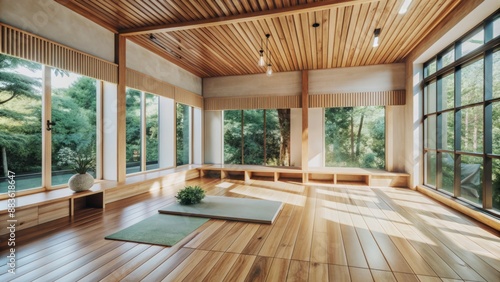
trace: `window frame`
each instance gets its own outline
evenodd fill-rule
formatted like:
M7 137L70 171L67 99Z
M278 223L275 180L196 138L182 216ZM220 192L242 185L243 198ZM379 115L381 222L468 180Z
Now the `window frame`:
M492 38L494 21L500 17L500 11L496 12L487 18L480 24L469 31L424 63L424 74L426 74L428 65L435 61L437 62L437 71L430 75L424 75L422 85L422 123L424 134L422 134L422 155L425 160L422 164L424 173L422 184L473 206L488 213L499 215L499 211L493 210L492 203L493 190L492 183L492 159L500 159L500 155L492 154L492 103L500 103L500 97L492 98L493 53L500 51L500 36ZM480 205L461 197L460 172L461 156L479 157L483 158L482 167L483 171L481 193L482 191L482 200ZM461 150L461 114L462 110L479 106L483 108L483 137L482 152L466 152ZM483 58L483 92L481 101L465 105L461 105L461 68L476 62ZM453 150L445 149L440 144L439 137L442 129L439 118L444 113L454 113L454 146ZM442 169L441 156L445 153L452 153L454 157L454 180L453 193L450 193L442 188ZM450 73L454 73L454 108L448 109L440 105L442 92L438 82ZM482 29L484 30L483 45L461 57L461 44ZM426 183L427 162L426 157L428 152L436 152L436 183L435 187ZM433 82L436 82L436 95L437 109L435 113L425 112L427 102L424 93L424 89ZM426 126L429 116L434 114L437 116L436 127L436 149L431 149L427 143ZM446 66L442 67L442 57L449 52L453 47L455 51L455 60Z

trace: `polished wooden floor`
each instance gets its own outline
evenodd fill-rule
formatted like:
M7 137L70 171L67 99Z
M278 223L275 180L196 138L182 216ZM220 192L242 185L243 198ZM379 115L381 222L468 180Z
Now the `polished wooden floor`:
M174 192L185 184L182 184L143 194L107 205L105 212L92 209L82 211L70 222L61 220L16 234L16 251L17 267L15 275L7 273L5 242L2 241L0 281L221 281L485 281L500 281L500 239L498 231L488 230L472 220L414 191L406 189L326 185L303 186L299 184L254 180L246 185L241 181L204 178L188 181L190 185L200 184L207 190L207 194L279 200L287 203L273 225L252 224L219 220L210 220L182 242L171 248L118 241L104 240L105 236L131 225L156 213L159 208L174 201Z

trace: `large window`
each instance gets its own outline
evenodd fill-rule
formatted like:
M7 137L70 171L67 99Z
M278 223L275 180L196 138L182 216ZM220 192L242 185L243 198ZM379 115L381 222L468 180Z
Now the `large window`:
M497 14L484 21L484 23L467 34L433 58L424 65L424 153L425 159L424 166L424 184L444 192L487 210L499 212L500 207L500 40L498 29L500 15Z
M290 166L290 109L271 109L269 110L232 110L224 111L224 163L229 164L248 164L278 166Z
M0 193L6 193L8 188L6 176L10 170L16 174L16 190L23 190L42 186L42 128L41 124L42 115L42 65L1 54L0 55L0 153L1 158L0 167Z
M96 80L91 78L57 70L52 70L51 77L52 97L51 95L52 105L52 121L56 123L51 131L52 139L52 186L68 183L69 178L74 174L71 165L64 161L69 152L73 152L96 159L96 127L97 123L96 118ZM96 178L95 169L87 171Z
M141 99L141 92L137 90L128 88L126 91L126 155L127 165L126 163L127 170L127 174L132 173L139 172L142 170L141 165L141 151L142 153L141 144Z
M150 170L159 168L159 115L159 97L152 94L146 93L145 96L146 105L145 106L145 118L146 128L145 132L146 148L146 170Z
M74 173L72 165L68 163L68 155L80 154L96 159L97 153L97 128L98 118L97 103L100 96L96 88L97 80L59 69L44 68L40 64L0 54L0 138L1 160L0 193L5 193L7 189L6 176L10 170L16 174L16 192L29 189L65 185ZM44 152L52 165L42 168L42 156ZM96 178L100 176L96 171L97 166L88 171ZM42 100L42 89L51 90ZM46 85L42 85L44 72L47 78ZM42 146L44 137L48 146ZM51 151L43 151L50 146Z
M385 169L385 111L384 107L343 107L341 108L325 108L325 165L329 167L351 167L374 168Z
M160 97L156 95L129 88L126 89L126 144L127 174L156 169L160 168L159 163L159 133L161 129L159 119L159 101Z
M191 107L183 104L177 103L176 114L176 152L177 156L176 160L177 166L183 165L191 163L191 125L192 116L191 112Z

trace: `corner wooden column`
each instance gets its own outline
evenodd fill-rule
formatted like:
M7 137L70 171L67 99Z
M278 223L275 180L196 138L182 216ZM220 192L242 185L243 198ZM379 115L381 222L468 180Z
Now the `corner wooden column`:
M301 97L302 113L302 160L301 164L302 170L308 170L308 111L309 105L308 82L308 71L303 69L302 74L302 93Z
M118 65L118 74L117 97L117 182L124 182L126 178L126 37L123 36L119 35L115 35L115 60Z

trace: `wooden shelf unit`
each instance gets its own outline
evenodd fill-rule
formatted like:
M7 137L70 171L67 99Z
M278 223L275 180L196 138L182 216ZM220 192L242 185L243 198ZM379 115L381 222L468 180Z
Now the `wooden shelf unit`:
M389 172L383 170L355 168L313 168L306 170L298 168L270 167L255 165L205 165L197 169L200 171L200 177L207 175L220 175L220 179L231 178L235 175L244 175L242 180L249 181L253 179L275 181L295 181L307 184L321 183L369 186L396 187L408 188L409 174L405 173Z

